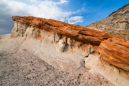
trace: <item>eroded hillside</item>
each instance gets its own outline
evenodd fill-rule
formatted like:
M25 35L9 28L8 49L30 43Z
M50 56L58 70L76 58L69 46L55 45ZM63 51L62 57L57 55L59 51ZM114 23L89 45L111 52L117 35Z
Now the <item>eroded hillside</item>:
M61 83L63 83L63 85L67 85L71 86L72 85L83 86L81 85L88 86L86 85L93 86L95 85L102 86L114 85L119 86L128 86L129 82L129 42L126 40L122 38L116 36L110 35L104 32L99 31L88 28L83 27L76 25L74 25L59 21L50 19L38 18L30 16L23 17L17 16L13 16L12 18L15 22L10 36L11 37L1 36L1 50L0 52L2 61L11 65L18 63L18 68L21 67L21 69L25 72L21 72L20 68L15 70L19 70L19 75L18 76L23 79L39 79L45 81L46 85L50 85L54 83L54 85L62 85ZM11 58L8 57L7 59L11 59L12 57L13 61L13 62L7 62L3 57L7 58L5 57L10 56ZM11 72L2 72L3 76L10 75ZM46 69L39 68L41 67L37 64L45 65L46 66L41 66ZM32 65L36 65L37 69L32 67ZM16 59L20 63L14 62ZM65 75L68 75L67 80L65 76ZM58 76L64 78L59 78L60 80L59 79L58 81ZM43 79L41 78L45 77L48 79ZM49 76L46 75L46 72L48 73ZM38 69L38 72L34 71ZM24 73L28 73L23 76ZM73 79L77 79L74 82ZM42 62L39 61L40 58ZM45 73L42 74L42 72L45 72ZM8 77L12 77L14 76L10 76ZM34 70L30 69L33 68ZM62 73L62 75L59 74ZM57 81L54 80L57 79ZM40 62L35 62L38 61ZM1 78L4 79L3 77ZM90 80L92 81L87 81Z
M127 39L125 40L129 40L129 4L128 4L126 5L125 5L116 11L112 12L107 18L100 20L85 26L86 27L95 27L91 29L94 29L99 30L115 36L121 37Z

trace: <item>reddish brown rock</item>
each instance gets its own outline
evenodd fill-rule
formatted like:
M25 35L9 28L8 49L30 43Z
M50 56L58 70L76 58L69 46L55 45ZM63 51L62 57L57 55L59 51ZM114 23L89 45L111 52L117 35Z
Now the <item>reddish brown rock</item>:
M103 60L113 65L126 71L129 71L129 42L128 42L125 40L120 39L116 38L111 38L107 40L105 40L102 42L101 43L99 47L99 49L101 56L102 60Z
M129 25L129 22L127 21L119 21L116 23L128 23Z
M114 37L115 36L110 35L106 33L91 29L86 28L78 25L69 24L64 22L62 22L55 20L50 19L38 18L30 16L26 17L13 16L12 18L13 20L18 22L27 24L28 26L32 26L38 28L42 30L44 29L44 30L60 34L70 37L78 41L80 41L84 43L89 43L95 45L99 45L101 42L102 41L106 39ZM41 35L40 37L42 37Z
M24 35L27 36L33 36L36 38L40 39L45 38L46 33L48 32L49 36L50 37L46 40L51 40L55 42L59 42L57 47L60 51L64 51L65 48L67 44L73 49L77 47L82 49L83 50L79 52L83 52L84 50L84 56L88 56L89 54L98 53L98 45L99 47L100 55L102 59L102 60L106 61L111 64L126 71L129 71L129 41L128 43L125 39L110 35L106 33L92 29L93 27L88 28L82 27L78 25L69 24L64 22L61 22L56 20L40 18L32 17L33 16L23 17L15 16L11 18L16 22L15 26L16 26L12 32L12 34L16 32L17 32L17 25L21 25L20 24L22 25L18 27L19 33L16 34L17 37L17 34L21 34L22 32L22 38ZM19 29L23 29L22 31ZM24 24L24 27L20 27L23 26ZM60 39L61 37L62 39L62 40ZM50 35L51 33L51 37ZM59 36L60 34L60 38ZM24 33L25 31L25 34ZM57 34L59 35L56 35ZM15 35L14 36L15 38Z

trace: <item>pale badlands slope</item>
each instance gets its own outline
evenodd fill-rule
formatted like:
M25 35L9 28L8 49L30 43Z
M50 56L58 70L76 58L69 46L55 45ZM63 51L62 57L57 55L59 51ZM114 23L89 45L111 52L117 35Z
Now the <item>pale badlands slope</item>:
M24 85L29 86L115 86L112 84L106 79L101 75L98 74L94 72L91 73L89 70L84 67L83 60L81 62L80 59L85 57L83 57L74 53L72 53L69 49L69 52L57 52L56 49L56 44L54 43L49 42L46 40L28 39L27 40L23 38L19 37L15 38L10 38L10 34L6 34L8 35L1 35L0 38L0 86L26 86ZM27 81L31 81L38 80L33 84L34 83L20 82L18 83L14 81L16 80L23 81L23 80ZM93 57L96 57L94 56L90 55ZM8 81L12 81L12 83L10 82Z

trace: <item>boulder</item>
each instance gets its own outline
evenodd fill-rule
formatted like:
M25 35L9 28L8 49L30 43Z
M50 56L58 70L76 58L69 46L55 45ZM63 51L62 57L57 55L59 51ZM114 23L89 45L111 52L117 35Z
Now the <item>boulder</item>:
M129 42L125 40L116 38L110 38L110 39L102 41L102 42L99 47L99 51L100 53L101 59L111 64L112 65L116 66L116 67L124 70L129 72Z

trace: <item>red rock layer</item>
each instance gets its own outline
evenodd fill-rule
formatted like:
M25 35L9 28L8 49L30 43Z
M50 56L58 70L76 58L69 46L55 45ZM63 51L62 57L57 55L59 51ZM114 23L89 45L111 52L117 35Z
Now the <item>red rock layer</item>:
M115 38L111 38L107 40L105 40L100 44L99 49L101 56L102 60L106 61L111 64L126 71L129 71L129 42L126 41L121 39Z
M15 21L27 24L28 26L32 26L40 29L43 30L43 29L47 31L52 31L52 32L61 34L72 38L78 41L80 41L84 43L89 43L95 45L99 45L101 42L102 41L106 39L114 37L115 36L110 35L106 33L91 29L86 28L78 25L69 24L64 22L62 22L55 20L50 19L38 18L30 16L26 17L13 16L12 19Z
M129 22L127 21L119 21L116 23L128 23L129 25Z
M91 29L92 27L90 29L88 28L82 27L78 25L69 24L64 22L61 22L56 20L40 18L36 18L31 16L25 17L13 16L12 18L13 20L18 22L23 23L29 26L33 26L36 30L36 28L41 30L39 31L45 30L51 32L58 33L76 40L82 42L86 44L92 44L93 46L97 45L97 47L99 46L100 56L101 54L102 60L106 61L111 64L126 71L129 71L129 41L128 43L125 39L113 36L106 33ZM39 35L38 37L39 39L42 38L42 35ZM87 46L83 46L84 50L85 48ZM98 45L100 44L100 46Z

